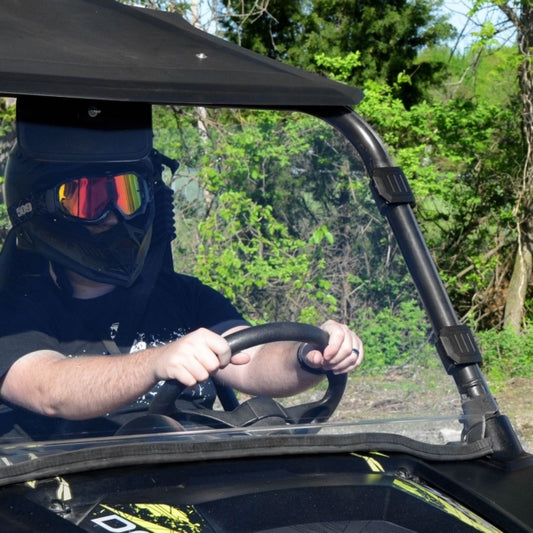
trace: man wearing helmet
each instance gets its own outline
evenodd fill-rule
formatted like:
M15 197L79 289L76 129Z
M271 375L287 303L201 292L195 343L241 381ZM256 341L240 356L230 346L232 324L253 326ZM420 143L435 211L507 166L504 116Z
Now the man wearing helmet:
M248 325L226 298L193 278L173 272L168 246L173 234L170 192L161 181L162 164L174 164L151 148L150 105L28 98L19 99L17 113L18 141L9 158L5 180L5 197L13 227L2 254L11 271L0 279L4 286L0 296L0 398L16 412L24 412L30 421L24 429L42 439L70 431L69 421L82 420L88 423L115 412L129 413L146 408L160 381L177 380L188 388L188 398L212 404L217 382L250 394L275 397L294 394L316 384L325 372L347 373L362 363L362 341L346 327L330 320L321 327L329 333L329 343L323 354L309 346L297 357L298 343L288 342L256 347L232 356L224 336ZM98 424L98 431L113 432L121 418L105 428Z

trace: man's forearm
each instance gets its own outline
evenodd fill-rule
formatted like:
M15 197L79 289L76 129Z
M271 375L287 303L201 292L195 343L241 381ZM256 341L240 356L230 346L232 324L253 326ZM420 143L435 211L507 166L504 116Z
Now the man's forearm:
M151 389L157 381L151 372L149 362L150 354L146 352L115 356L96 356L66 357L58 353L43 350L26 355L14 364L7 373L0 388L1 395L6 400L41 414L70 419L86 419L106 414L134 400Z
M299 344L294 342L279 342L262 345L246 350L251 356L250 364L239 366L229 366L217 372L216 378L219 382L251 395L261 395L273 397L287 397L301 392L318 383L324 377L305 371L299 364L296 356Z
M127 404L149 391L160 380L176 379L186 386L194 386L198 383L207 380L212 373L230 362L231 350L225 339L209 330L201 328L173 342L127 355L66 357L57 352L42 350L27 354L13 364L4 377L0 390L1 396L6 400L42 414L71 419L85 419L103 415ZM241 363L248 363L248 358L241 359Z

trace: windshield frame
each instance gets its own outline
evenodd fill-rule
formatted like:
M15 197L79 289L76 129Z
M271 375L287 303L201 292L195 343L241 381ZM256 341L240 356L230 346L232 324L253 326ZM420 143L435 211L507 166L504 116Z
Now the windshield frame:
M479 368L480 355L471 332L459 322L417 223L412 208L414 201L407 179L399 168L395 167L382 141L373 130L356 112L345 107L333 108L316 107L312 109L306 108L296 110L316 117L339 131L352 145L363 162L370 181L369 185L379 210L388 222L396 238L430 321L437 343L438 352L445 371L453 378L462 401L462 415L459 421L464 427L457 455L470 458L481 450L485 453L495 453L501 445L503 453L520 453L521 447L515 434L505 417L499 413L497 405ZM394 449L396 438L384 431L376 442L373 431L365 433L368 439L366 444L356 444L362 439L360 431L354 431L353 445L366 449L379 443L385 449ZM91 441L77 441L76 454L83 455L83 446L88 450L102 446L112 455L121 448L115 441L107 439ZM438 445L423 443L409 439L403 445L413 453L422 453L435 458L443 455ZM321 449L318 443L323 435L310 435L299 440L297 446L301 453L305 446L314 451ZM264 432L258 429L250 432L257 438L255 443L249 443L254 453L263 453L261 441ZM45 452L43 462L50 461L47 457L63 446L70 447L66 442L59 446L51 443ZM326 435L327 439L334 441L344 449L342 444L348 437ZM23 453L47 446L21 445L19 451ZM231 439L237 455L245 453L235 439ZM178 446L174 440L183 445L180 438L173 437L169 443L172 448ZM139 445L139 454L143 455L142 449L149 445L144 439ZM426 446L436 446L435 451L419 451ZM163 441L169 440L168 435L153 437ZM450 332L460 340L450 343ZM125 460L120 455L115 458L119 465ZM497 445L487 445L489 438ZM324 428L315 429L314 433L320 433ZM231 433L222 431L218 435L227 435ZM311 444L315 436L319 437L317 442ZM7 478L11 479L13 475L6 473ZM509 448L508 442L514 443ZM199 433L204 436L209 433Z

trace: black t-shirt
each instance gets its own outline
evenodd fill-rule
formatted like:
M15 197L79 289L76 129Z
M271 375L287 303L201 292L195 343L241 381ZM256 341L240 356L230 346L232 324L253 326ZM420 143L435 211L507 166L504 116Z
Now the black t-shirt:
M130 289L118 288L102 297L85 300L73 298L58 288L48 275L23 278L0 294L0 373L2 377L17 359L30 352L43 349L55 350L68 356L76 356L101 354L112 356L113 348L117 346L121 353L128 353L167 343L201 327L209 328L220 334L235 325L246 323L240 314L227 299L195 278L175 273L166 272L160 275L145 304L138 301L138 291L134 288ZM61 420L28 414L29 433L37 433L43 437L65 431L66 424ZM209 403L213 401L215 393L213 383L207 382L188 392L190 399L200 396ZM154 391L136 401L137 407L147 407ZM73 432L77 423L69 423ZM0 426L0 435L6 430Z

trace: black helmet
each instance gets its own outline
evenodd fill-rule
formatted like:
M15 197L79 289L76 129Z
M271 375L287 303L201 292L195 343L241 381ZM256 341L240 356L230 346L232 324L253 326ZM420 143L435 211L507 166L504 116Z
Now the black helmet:
M153 197L155 184L161 179L160 156L151 147L151 128L146 128L146 106L142 107L144 128L121 128L116 119L118 107L119 115L131 117L131 107L139 104L99 103L43 98L34 98L29 101L17 102L17 142L8 159L4 183L6 204L17 240L18 247L38 254L53 262L93 280L125 286L130 286L141 273L150 245L155 212ZM119 223L99 233L91 230L111 210L115 210ZM110 147L110 140L119 139L119 149ZM126 189L128 198L121 196L120 188ZM96 127L91 121L91 117L97 119ZM44 108L48 116L42 119ZM47 104L43 109L42 100Z

